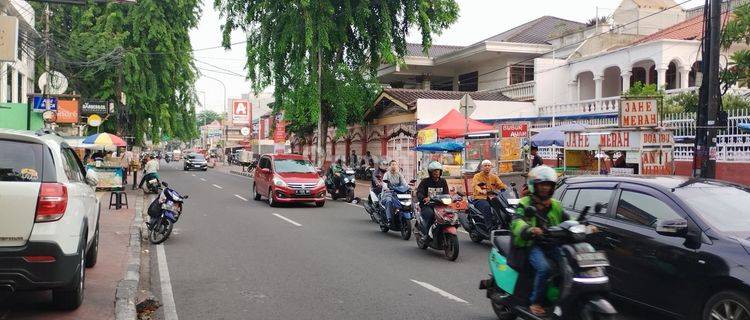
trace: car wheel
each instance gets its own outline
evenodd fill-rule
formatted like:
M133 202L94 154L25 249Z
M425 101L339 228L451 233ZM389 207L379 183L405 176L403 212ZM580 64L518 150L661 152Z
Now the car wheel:
M97 222L95 234L90 247L86 254L85 261L85 265L87 268L91 268L95 266L97 262L98 257L99 235L99 226Z
M750 300L747 295L734 291L722 291L709 299L705 306L702 319L706 320L721 319L746 319L750 318Z
M258 192L257 187L254 183L253 187L254 195L254 200L259 201L261 200L261 194Z
M183 168L184 171L188 171L188 168L186 167Z
M268 197L268 203L270 207L276 207L277 205L274 199L274 197L272 193L272 189L269 188Z
M205 169L202 169L202 171L207 171L207 168L203 168Z
M320 201L322 202L317 202L315 203L316 207L323 207L325 205L325 201Z
M64 310L76 310L82 303L84 298L85 282L86 258L85 245L87 236L85 236L82 241L79 257L79 264L78 269L70 284L64 288L54 289L52 292L53 304L58 308Z

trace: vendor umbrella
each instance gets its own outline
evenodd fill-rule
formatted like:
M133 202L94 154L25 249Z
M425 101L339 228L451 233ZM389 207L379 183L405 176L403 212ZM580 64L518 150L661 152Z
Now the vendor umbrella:
M449 152L455 152L462 151L464 148L463 144L452 141L444 141L442 142L438 142L430 144L426 144L418 146L414 148L415 151L432 152L442 152L440 151Z
M86 137L81 143L85 145L108 146L113 146L122 147L127 146L127 143L121 138L115 135L107 133L99 133Z
M581 124L566 124L568 125L563 125L545 129L541 131L535 135L531 137L531 143L539 147L544 147L556 145L557 146L564 146L565 132L570 131L582 131L586 129L586 126Z

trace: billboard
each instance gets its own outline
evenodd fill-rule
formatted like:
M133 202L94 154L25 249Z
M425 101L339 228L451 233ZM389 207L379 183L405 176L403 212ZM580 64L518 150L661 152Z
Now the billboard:
M657 127L659 118L658 120L657 99L622 99L620 105L619 126L625 128L650 127Z
M252 104L247 100L232 100L232 123L236 125L245 125L250 124L251 118L252 118L251 114Z
M57 116L56 123L79 123L79 100L58 100L57 109Z

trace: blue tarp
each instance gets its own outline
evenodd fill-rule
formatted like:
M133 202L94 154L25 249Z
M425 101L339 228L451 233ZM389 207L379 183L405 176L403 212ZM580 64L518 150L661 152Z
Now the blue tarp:
M455 152L462 151L464 148L463 144L452 141L445 141L441 142L438 142L430 144L421 145L414 148L415 151L438 152L444 151L445 152Z
M568 124L545 129L537 134L531 137L531 143L539 147L544 147L556 145L557 146L564 146L565 132L568 131L582 131L586 129L586 126L581 124Z
M746 131L750 131L750 123L740 123L742 124L738 124L738 127L742 130Z

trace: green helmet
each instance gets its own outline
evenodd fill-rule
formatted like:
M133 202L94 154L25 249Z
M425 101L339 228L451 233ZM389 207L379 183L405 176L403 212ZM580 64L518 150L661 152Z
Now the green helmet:
M428 172L432 172L434 170L440 170L442 173L443 169L443 165L440 162L436 161L432 161L428 166L427 168Z
M542 165L532 169L529 173L527 183L529 192L534 193L536 192L534 186L539 183L546 182L550 182L556 185L558 176L556 171L552 168L546 165Z

